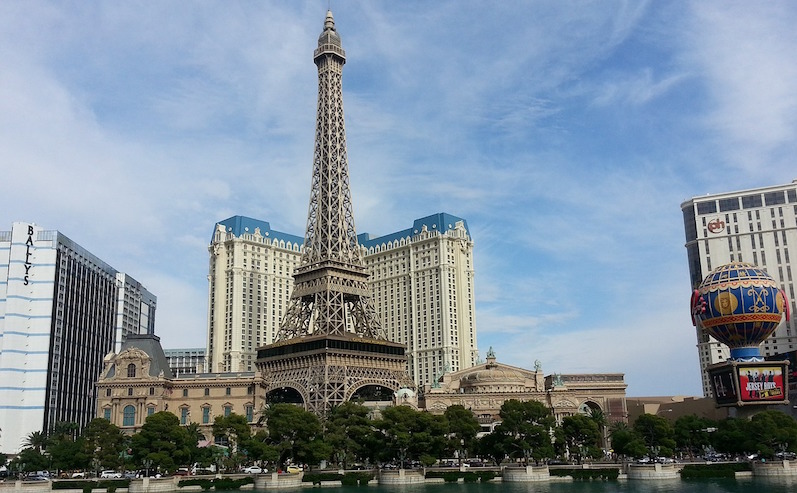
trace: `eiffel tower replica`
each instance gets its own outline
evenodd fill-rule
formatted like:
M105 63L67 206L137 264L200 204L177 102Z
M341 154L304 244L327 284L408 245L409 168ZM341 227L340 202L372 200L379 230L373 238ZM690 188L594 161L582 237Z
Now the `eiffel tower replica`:
M294 287L289 305L274 343L258 349L257 367L263 374L268 401L269 393L287 389L301 397L307 410L322 416L330 409L369 389L391 394L403 388L415 389L406 369L405 346L388 340L370 299L367 274L356 236L349 183L341 80L345 56L332 14L328 10L314 56L319 82L316 130L311 193L307 226L301 261L294 273Z

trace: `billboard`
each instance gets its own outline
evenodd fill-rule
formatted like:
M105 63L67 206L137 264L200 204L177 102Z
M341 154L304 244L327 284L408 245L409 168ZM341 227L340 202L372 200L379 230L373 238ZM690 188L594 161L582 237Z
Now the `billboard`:
M736 387L734 367L726 364L720 367L710 369L709 372L712 389L713 394L718 405L736 405L739 400L739 396Z
M764 358L768 361L779 361L786 360L789 362L789 366L787 374L788 387L789 391L797 391L797 351L790 351L788 352L775 355Z
M789 361L775 361L743 362L729 361L724 363L710 366L708 371L713 392L717 406L734 406L775 404L788 403L789 367Z
M739 383L740 397L742 402L779 401L785 400L786 390L784 384L784 369L782 365L766 364L762 364L755 366L750 366L738 367L739 373Z

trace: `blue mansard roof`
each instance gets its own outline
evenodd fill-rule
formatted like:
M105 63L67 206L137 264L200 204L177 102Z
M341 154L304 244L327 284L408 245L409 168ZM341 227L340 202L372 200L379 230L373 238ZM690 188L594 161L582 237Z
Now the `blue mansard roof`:
M422 231L424 226L430 231L439 231L442 235L454 228L457 222L462 221L470 238L470 232L466 220L453 215L442 212L414 220L412 227L382 236L372 238L369 233L358 234L357 238L360 245L366 248L412 236ZM273 230L268 222L243 216L234 216L218 222L217 225L223 225L228 232L232 232L237 237L247 233L254 233L255 229L259 228L262 235L274 239L302 245L305 238L294 235Z
M466 220L453 215L442 212L415 220L412 228L407 229L388 234L380 237L371 238L369 234L365 233L358 235L358 243L366 248L412 236L422 231L424 226L430 231L439 231L442 235L454 228L457 222L462 221L470 238L470 232Z
M272 239L285 241L300 245L305 241L303 237L281 232L271 229L269 222L242 216L234 216L218 222L217 225L224 225L227 231L232 233L237 237L248 233L253 234L258 227L262 235Z

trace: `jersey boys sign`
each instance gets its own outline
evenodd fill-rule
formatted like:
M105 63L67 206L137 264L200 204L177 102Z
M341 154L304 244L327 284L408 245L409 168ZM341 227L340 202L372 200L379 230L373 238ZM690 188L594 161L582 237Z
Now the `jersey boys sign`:
M708 369L710 379L715 400L718 406L737 406L761 404L787 403L788 375L788 361L743 362L729 361L725 363L714 365Z

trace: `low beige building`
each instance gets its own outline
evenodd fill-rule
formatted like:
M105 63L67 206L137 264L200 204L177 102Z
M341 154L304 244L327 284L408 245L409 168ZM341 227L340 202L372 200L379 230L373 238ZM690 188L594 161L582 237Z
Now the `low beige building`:
M105 418L129 434L139 430L148 416L160 411L169 411L176 415L182 424L198 423L207 439L213 435L210 430L216 416L234 413L245 416L250 423L256 424L266 400L260 375L255 372L225 373L196 373L173 377L157 335L130 335L118 353L106 356L102 373L97 383L98 396L97 405L97 416Z
M212 439L211 427L216 416L234 413L246 416L253 427L258 426L261 410L265 407L267 383L259 372L186 374L175 377L170 370L158 337L153 335L131 335L117 354L109 354L105 359L103 371L97 383L98 395L97 416L105 418L128 433L138 432L148 416L160 411L168 411L176 415L182 424L198 423L206 439ZM545 376L538 362L533 371L498 363L491 348L485 363L463 370L447 373L438 378L436 384L427 386L417 405L434 413L443 413L448 406L459 404L470 410L477 416L485 432L489 432L500 422L499 411L504 402L511 399L540 401L552 409L557 422L575 413L587 414L594 410L602 411L608 422L627 421L628 414L625 396L626 385L623 374L556 374ZM415 396L400 392L396 399L398 404L415 404Z
M467 369L445 374L438 380L438 384L426 388L421 405L432 413L443 413L447 407L459 404L472 411L482 424L483 431L491 431L500 420L499 411L505 401L513 399L524 401L533 400L541 402L550 408L559 424L564 417L578 413L588 414L593 410L601 410L609 423L626 420L628 415L625 400L626 385L623 374L556 374L545 376L538 361L535 365L535 370L530 370L499 363L491 347L485 363Z

